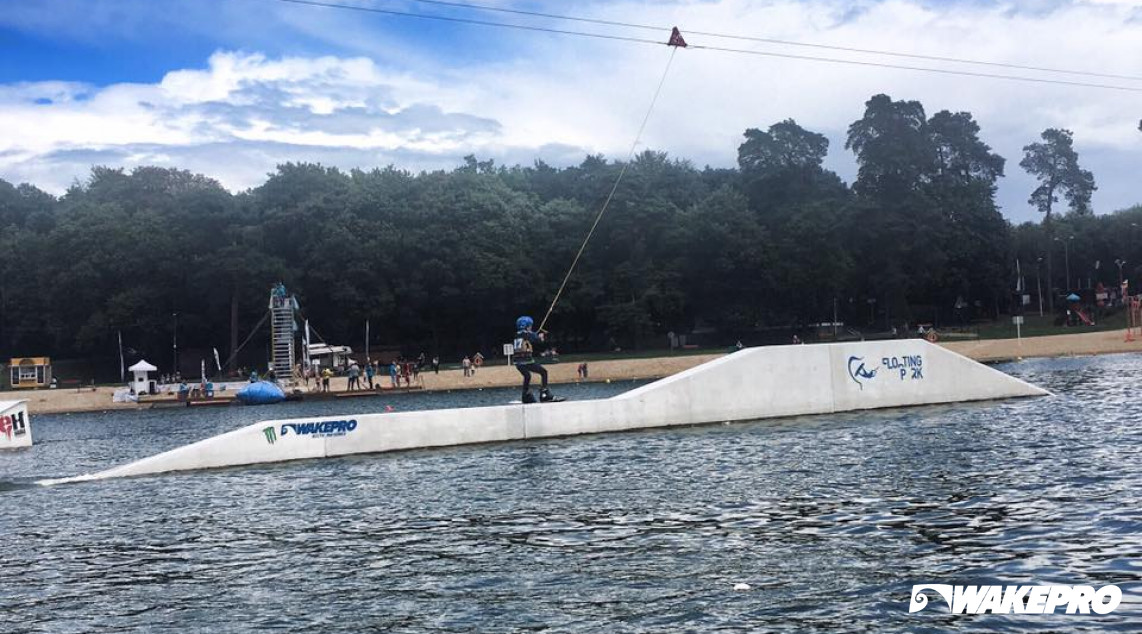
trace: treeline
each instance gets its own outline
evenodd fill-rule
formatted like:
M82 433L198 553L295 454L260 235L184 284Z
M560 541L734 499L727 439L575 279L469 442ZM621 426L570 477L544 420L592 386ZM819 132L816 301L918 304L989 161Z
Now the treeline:
M224 359L263 317L271 284L284 281L323 340L361 347L368 318L374 344L449 356L479 349L488 354L510 337L514 317L525 312L541 318L623 164L590 155L578 167L500 166L471 157L457 169L416 174L393 168L347 172L311 164L282 164L261 187L234 195L206 176L154 166L125 170L100 167L57 199L29 185L0 184L0 354L74 356L114 353L118 331L127 346L160 362L170 358L175 327L180 348L219 348ZM999 214L993 197L1006 163L983 142L971 114L942 111L928 118L921 104L876 95L849 129L846 148L855 153L860 173L851 186L823 167L829 141L789 120L745 132L737 169L697 169L690 162L647 151L634 158L548 325L563 349L661 346L667 333L709 332L710 343L761 342L769 329L796 329L837 316L849 326L882 331L905 322L948 323L998 315L1009 304L1017 256L1026 268L1054 252L1056 293L1063 287L1058 236L1067 237L1070 263L1102 261L1099 280L1117 279L1116 258L1142 264L1138 235L1142 209L1093 217L1075 156L1078 186L1052 173L1040 178L1057 184L1046 194L1048 223L1012 228ZM1048 130L1041 151L1070 149L1070 133ZM248 363L264 360L264 338L253 338ZM1062 195L1072 212L1049 212Z

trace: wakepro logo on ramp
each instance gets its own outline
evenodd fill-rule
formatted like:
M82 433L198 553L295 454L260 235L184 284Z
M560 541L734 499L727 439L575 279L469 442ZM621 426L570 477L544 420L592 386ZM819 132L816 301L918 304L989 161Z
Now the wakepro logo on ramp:
M268 444L275 444L279 436L283 439L291 435L318 438L345 436L354 431L358 425L358 421L354 419L342 420L294 423L283 423L276 433L272 426L262 429Z
M877 378L878 372L883 369L887 372L880 375L897 377L900 381L924 379L923 371L924 365L923 354L886 357L881 358L879 365L870 368L864 357L850 356L848 360L847 367L850 378L863 390L864 385Z

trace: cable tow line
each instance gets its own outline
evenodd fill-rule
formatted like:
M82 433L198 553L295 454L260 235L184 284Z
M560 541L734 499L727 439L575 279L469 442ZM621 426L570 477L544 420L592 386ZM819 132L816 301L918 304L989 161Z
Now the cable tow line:
M601 219L607 210L621 182L630 163L658 99L678 48L688 47L677 27L674 27L669 40L666 45L671 47L671 53L652 99L628 153L626 160L623 164L613 186L593 222L572 263L563 279L555 296L537 330L542 331L559 300L579 260Z

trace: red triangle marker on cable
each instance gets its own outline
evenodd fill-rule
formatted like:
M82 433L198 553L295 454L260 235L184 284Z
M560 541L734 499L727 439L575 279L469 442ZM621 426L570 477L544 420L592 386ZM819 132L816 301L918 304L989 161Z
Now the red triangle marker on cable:
M667 44L668 46L687 47L687 44L677 27L673 27L670 38Z

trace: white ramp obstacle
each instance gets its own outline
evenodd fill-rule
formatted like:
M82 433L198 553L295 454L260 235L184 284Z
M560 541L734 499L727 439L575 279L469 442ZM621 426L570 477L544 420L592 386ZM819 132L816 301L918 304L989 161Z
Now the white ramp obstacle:
M921 339L749 348L611 398L599 400L264 421L123 466L66 481L107 478L335 456L697 424L942 403L1045 395L1049 392Z
M32 446L32 434L25 400L17 400L13 401L0 401L0 450L6 449L21 448Z

